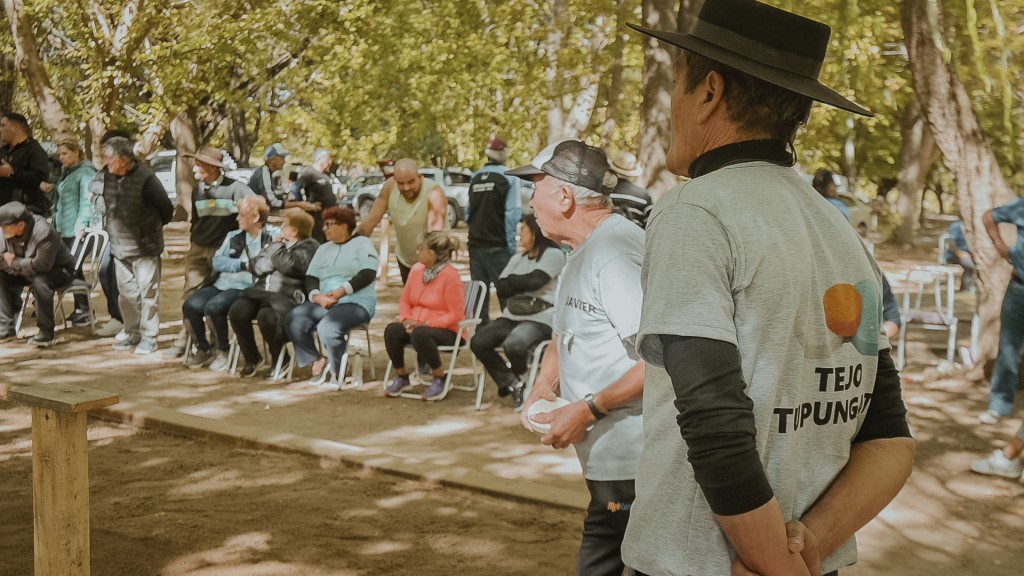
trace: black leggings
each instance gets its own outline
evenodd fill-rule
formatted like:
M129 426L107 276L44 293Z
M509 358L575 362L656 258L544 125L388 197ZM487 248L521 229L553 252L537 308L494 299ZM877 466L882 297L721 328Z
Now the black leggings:
M422 326L415 328L410 335L401 323L396 322L388 325L385 330L384 335L385 346L389 357L395 369L405 369L405 363L404 352L405 346L411 344L418 354L421 361L429 365L432 370L438 370L441 366L441 360L438 346L450 346L455 343L456 333L447 329Z

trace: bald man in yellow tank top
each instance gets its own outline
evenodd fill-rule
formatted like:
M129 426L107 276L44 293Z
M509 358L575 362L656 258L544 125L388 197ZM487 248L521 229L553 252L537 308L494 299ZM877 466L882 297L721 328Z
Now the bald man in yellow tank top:
M440 184L420 174L416 162L408 157L396 162L394 176L386 181L370 213L357 227L357 234L370 236L385 213L389 215L396 234L397 243L395 252L404 285L410 269L418 260L417 248L424 233L446 229L447 198Z

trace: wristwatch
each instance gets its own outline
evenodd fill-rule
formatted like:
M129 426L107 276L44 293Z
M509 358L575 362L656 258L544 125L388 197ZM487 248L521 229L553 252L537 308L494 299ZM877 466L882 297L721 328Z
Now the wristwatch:
M600 420L605 417L608 413L602 411L597 405L594 394L588 393L583 398L591 412L594 416L596 420Z

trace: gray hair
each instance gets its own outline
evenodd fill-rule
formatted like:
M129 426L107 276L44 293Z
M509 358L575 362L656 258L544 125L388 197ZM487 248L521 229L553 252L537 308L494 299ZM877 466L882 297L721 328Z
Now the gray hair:
M612 208L613 204L610 196L602 194L598 192L582 186L571 183L555 178L560 184L565 186L572 190L576 204L582 207L592 208Z
M330 156L330 151L324 148L317 148L314 153L313 158L313 163L316 164L320 162L325 158Z
M135 160L134 145L130 139L122 137L114 137L105 142L102 147L103 153L106 158L119 157L131 160Z

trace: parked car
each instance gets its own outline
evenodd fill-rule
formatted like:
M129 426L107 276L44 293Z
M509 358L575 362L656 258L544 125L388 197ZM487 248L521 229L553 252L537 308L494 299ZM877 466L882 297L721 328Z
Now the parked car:
M448 199L448 210L446 216L449 227L454 228L465 219L465 213L468 206L468 186L474 172L461 168L450 168L424 167L419 169L419 173L437 182L441 185ZM380 192L386 179L382 172L371 172L355 179L349 189L347 197L352 206L356 207L361 218L367 218Z
M176 189L176 150L162 150L150 154L147 158L150 167L154 172L163 186L172 202L176 201L177 192Z

